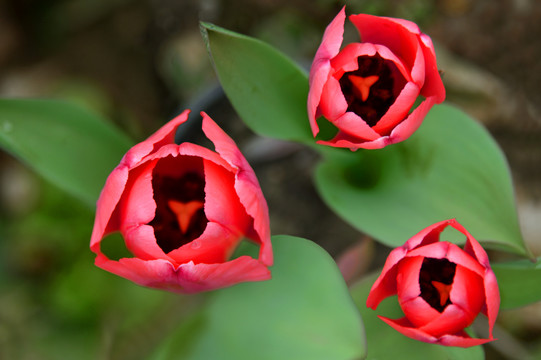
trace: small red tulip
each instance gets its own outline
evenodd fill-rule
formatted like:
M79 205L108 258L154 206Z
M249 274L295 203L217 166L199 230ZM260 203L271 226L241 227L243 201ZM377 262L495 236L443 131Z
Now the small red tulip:
M443 101L445 97L445 90L437 68L435 52L430 37L420 32L417 25L407 20L361 14L349 16L351 21L359 32L362 42L348 44L340 50L343 39L345 16L345 7L327 27L312 64L309 81L310 85L308 100L308 115L314 137L320 132L316 119L321 115L339 129L337 135L329 141L319 140L318 144L349 148L354 151L359 148L376 149L405 140L415 132L432 106ZM425 99L414 110L414 104L420 96Z
M177 128L188 119L189 110L186 110L147 139L131 148L109 176L98 200L95 220L90 247L96 255L95 264L101 268L145 286L183 293L192 293L226 287L240 282L265 280L271 277L268 267L274 262L271 248L268 209L254 172L231 138L205 113L201 113L203 119L202 130L215 146L215 151L187 142L178 145L173 142ZM127 249L133 254L133 258L122 258L117 261L109 259L100 249L101 240L112 232L120 232L123 236ZM232 253L245 236L260 246L259 259L243 256L230 260Z
M487 254L478 242L458 223L454 219L437 223L425 229L410 239L402 246L393 250L388 256L382 272L372 287L366 303L369 308L376 309L380 302L389 296L396 295L405 316L395 320L378 316L389 325L404 335L417 340L449 346L468 347L478 345L494 340L492 332L499 308L500 298L496 278L490 266ZM480 312L488 316L489 339L472 338L463 330L471 324ZM439 241L440 234L447 226L451 226L466 236L466 243L463 249L452 243Z

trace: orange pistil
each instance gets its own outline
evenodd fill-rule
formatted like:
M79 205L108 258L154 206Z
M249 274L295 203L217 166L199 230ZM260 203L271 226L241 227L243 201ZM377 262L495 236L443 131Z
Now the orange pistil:
M178 224L182 233L186 233L189 227L191 220L195 213L203 207L204 203L196 200L185 203L178 201L174 200L170 200L167 202L169 207L177 217Z
M431 284L435 287L438 292L440 296L440 306L444 306L449 298L452 286L452 284L446 284L436 281L431 281Z
M366 101L369 95L371 86L379 80L379 76L375 75L366 77L364 77L353 75L348 75L348 78L352 84L354 88L356 95L361 97L362 101Z

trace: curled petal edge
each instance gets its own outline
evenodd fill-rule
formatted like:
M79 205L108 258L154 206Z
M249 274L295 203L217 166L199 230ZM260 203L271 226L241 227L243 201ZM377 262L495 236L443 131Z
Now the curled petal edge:
M117 261L111 260L104 255L99 253L95 261L95 265L107 271L130 280L140 285L180 293L192 293L213 290L230 286L247 281L263 281L271 278L270 270L259 261L248 256L243 256L227 262L218 264L195 264L191 262L181 265L175 268L173 264L163 259L151 260L143 260L136 258L124 258Z
M479 339L470 337L465 331L461 331L455 334L447 334L437 337L432 336L412 326L406 318L402 318L394 320L378 315L379 318L400 333L410 338L427 343L438 344L446 346L452 346L465 348L484 344L497 339L491 337L487 339Z
M321 97L322 91L328 77L331 71L330 59L337 55L343 40L343 36L345 20L345 5L337 15L327 27L324 33L322 41L315 55L313 63L311 67L309 78L310 87L308 97L307 107L308 117L314 137L319 132L319 128L316 122L317 110Z

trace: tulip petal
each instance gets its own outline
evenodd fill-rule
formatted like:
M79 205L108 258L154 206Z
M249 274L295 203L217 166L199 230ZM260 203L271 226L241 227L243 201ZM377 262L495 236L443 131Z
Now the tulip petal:
M428 97L434 96L436 104L444 101L446 93L442 80L437 67L435 51L432 41L429 36L425 34L421 34L420 37L422 50L424 55L425 63L425 82L423 87L421 90L421 96Z
M317 111L323 89L331 71L330 59L338 54L343 38L345 18L345 6L327 27L324 33L322 41L317 51L312 64L310 72L309 81L310 86L307 105L308 116L314 137L320 131L316 121Z
M389 296L397 294L397 286L396 281L398 265L401 260L405 257L407 250L402 247L400 247L391 251L385 262L382 272L373 285L367 298L366 306L375 310L381 301Z
M412 324L412 326L421 327L431 322L436 318L440 316L440 313L429 305L422 297L416 297L408 301L399 304L400 305L406 317Z
M366 141L372 141L380 138L380 135L372 128L360 117L356 114L352 112L347 112L341 116L337 119L331 122L343 132L355 138L359 139L359 142Z
M121 165L122 163L130 168L139 164L144 157L154 152L167 144L173 144L177 128L180 125L187 121L190 110L186 110L167 123L148 138L132 147L126 154L121 161Z
M231 232L241 234L246 234L253 225L253 219L249 217L240 201L235 189L235 174L218 165L213 162L204 160L205 184L205 204L204 206L205 214L209 222L215 222L229 228Z
M172 261L171 257L164 253L164 252L157 244L153 226L147 225L139 225L131 228L122 234L124 238L127 248L134 256L143 260L163 259L168 261Z
M236 174L235 189L242 205L244 206L247 214L253 218L254 222L254 234L245 234L260 243L260 259L263 264L271 266L273 262L273 258L270 237L270 229L267 203L262 193L257 179L252 169L234 142L205 112L201 113L203 117L203 130L206 135L214 144L217 152L233 167L237 169Z
M242 239L242 234L235 232L219 223L213 222L208 222L204 232L196 239L170 252L168 256L174 260L176 264L183 264L191 261L195 264L204 263L210 264L217 263L222 263L228 260L239 243Z
M128 180L129 169L124 165L120 165L114 169L108 177L97 202L95 219L91 239L90 246L93 252L98 253L100 247L99 245L103 237L120 229L120 219L116 210L117 206Z
M157 161L148 161L130 170L129 177L119 204L121 227L122 233L127 232L130 228L149 223L154 218L156 210L156 203L153 197L152 177L152 173Z
M132 281L142 286L146 286L158 288L164 288L165 283L172 286L177 283L174 267L172 263L166 260L161 259L151 260L144 260L136 258L123 258L117 261L111 260L102 254L98 254L95 260L95 265L107 271Z
M377 132L382 136L389 135L396 126L407 119L409 111L414 104L419 94L419 88L414 82L408 82L401 91L397 98L384 115L376 124L372 129Z
M431 97L426 99L411 113L409 115L406 119L396 126L392 131L390 135L391 143L395 143L400 142L407 139L421 126L422 122L430 109L431 109L435 102L435 97Z
M424 342L429 343L438 343L438 338L424 332L415 327L409 322L407 318L402 318L394 320L378 315L378 319L379 318L397 331L406 336L413 339Z
M331 121L335 120L341 116L347 111L348 105L344 96L340 85L338 80L332 76L330 76L323 88L322 94L319 105L319 113L327 119Z
M442 336L438 341L441 345L450 346L462 347L464 348L481 345L493 340L495 339L482 339L472 338L464 331L459 332L459 333L452 335L447 334Z
M463 329L471 324L476 316L469 313L460 307L453 304L449 304L442 313L440 313L427 324L418 328L422 331L435 337L440 337L446 334L453 334Z
M450 294L450 301L464 310L467 316L471 318L470 323L472 322L480 311L485 303L485 296L484 285L482 277L464 266L457 265L455 271L452 288Z
M401 248L402 248L408 251L414 249L418 247L423 246L434 243L439 241L440 234L449 224L450 220L445 220L434 224L422 230L408 240L406 242Z
M365 14L359 14L357 15L352 15L348 18L355 26L359 32L362 42L367 43L371 43L383 45L390 49L390 51L403 60L410 73L417 65L419 42L417 34L419 33L418 27L413 23L396 19L376 16ZM423 85L418 83L419 79L414 77L413 80L421 86ZM417 33L411 32L416 29Z
M484 277L484 282L486 305L486 310L483 312L487 315L489 324L489 338L492 339L493 337L493 328L499 311L500 303L500 297L499 290L496 277L492 270L489 268Z
M416 298L421 294L419 279L420 272L424 259L421 255L416 257L407 257L401 260L398 265L396 282L397 280L397 293L400 303L407 302Z
M259 261L248 256L242 256L233 260L219 264L195 264L191 262L180 266L177 271L177 281L184 293L190 293L217 289L234 285L238 283L250 281L263 281L271 278L270 270L263 264Z

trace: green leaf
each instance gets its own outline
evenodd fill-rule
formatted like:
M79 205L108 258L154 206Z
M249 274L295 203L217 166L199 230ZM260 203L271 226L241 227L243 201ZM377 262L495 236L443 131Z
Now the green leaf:
M221 84L228 98L245 123L254 131L261 135L285 140L308 141L313 141L307 115L307 105L308 83L306 73L284 55L269 45L259 40L224 29L211 24L202 22L201 30Z
M504 155L487 131L464 113L450 106L440 104L432 109L417 132L407 141L378 150L362 151L355 153L325 149L328 158L316 169L316 184L320 194L330 207L352 225L385 244L394 247L401 245L413 235L432 224L445 219L455 218L479 241L491 247L524 255L530 255L523 241L518 222L510 174Z
M392 328L377 317L379 315L395 319L400 318L404 316L398 304L396 297L391 297L384 300L375 311L366 307L366 301L372 285L375 281L379 273L368 276L352 287L351 292L353 298L360 312L367 331L367 360L386 359L415 360L422 360L426 359L437 360L471 360L484 359L484 352L482 347L478 346L465 349L425 343L411 339L401 334Z
M272 269L272 281L245 283L215 292L202 313L195 314L189 325L182 324L174 335L166 341L166 349L160 347L152 360L180 359L223 360L235 359L260 360L302 359L319 360L362 359L365 353L364 332L360 316L352 301L344 281L334 261L322 248L310 241L289 236L273 236L275 263ZM190 333L189 341L184 337Z
M131 145L131 141L118 130L95 114L69 103L55 100L13 99L0 99L0 146L27 164L45 178L89 205L94 206L108 174L114 168Z
M492 266L494 272L497 278L500 291L501 300L501 304L500 308L503 310L515 308L527 305L536 302L541 301L541 265L540 258L535 263L527 260L523 260L505 263L499 263Z

